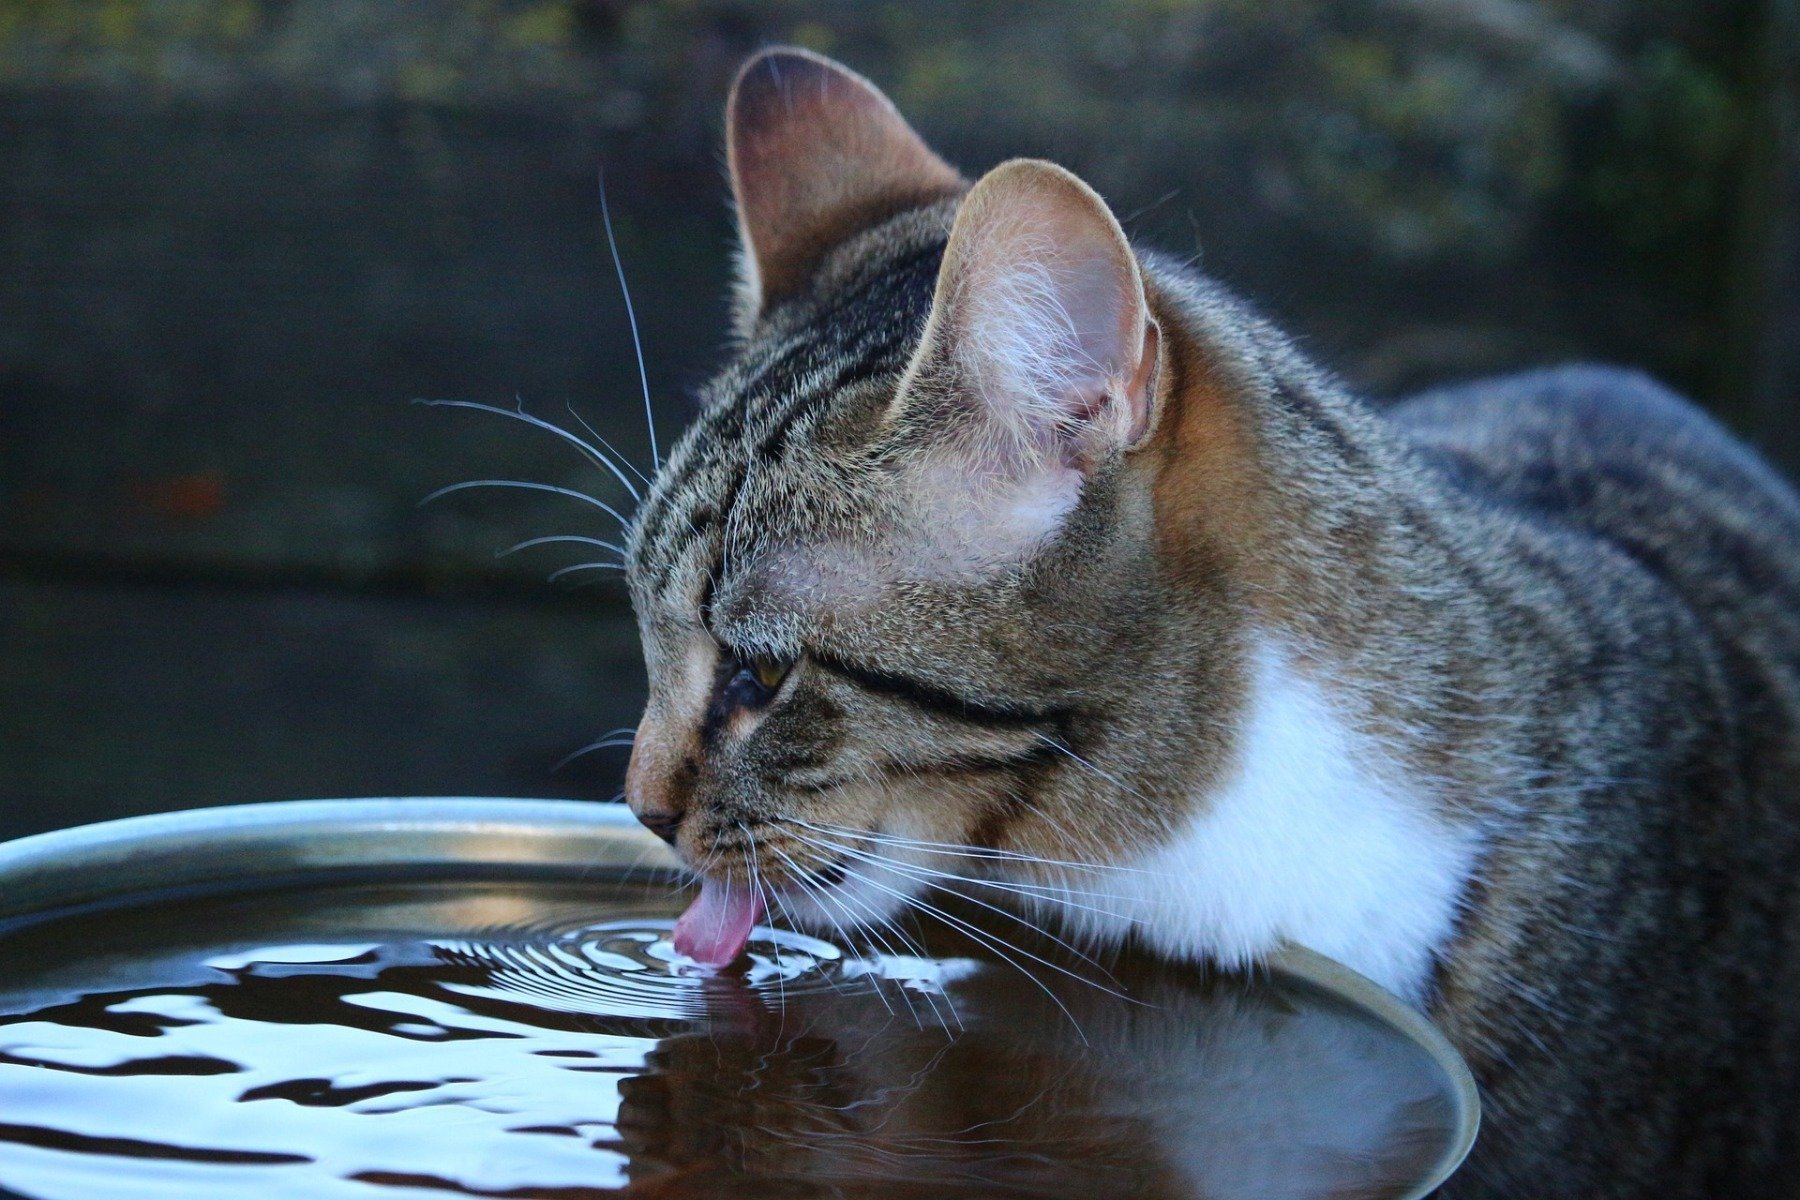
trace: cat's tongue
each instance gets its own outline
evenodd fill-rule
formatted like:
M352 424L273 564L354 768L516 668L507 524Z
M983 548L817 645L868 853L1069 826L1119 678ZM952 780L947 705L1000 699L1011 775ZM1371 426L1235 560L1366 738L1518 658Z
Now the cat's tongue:
M764 913L764 902L759 890L744 885L709 879L703 881L699 895L677 921L672 935L675 950L698 963L712 967L722 967L734 961L743 951L757 922Z

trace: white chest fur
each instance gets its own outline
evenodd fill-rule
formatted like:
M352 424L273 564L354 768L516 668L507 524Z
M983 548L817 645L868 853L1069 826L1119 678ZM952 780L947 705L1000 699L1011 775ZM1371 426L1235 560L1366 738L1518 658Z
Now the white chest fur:
M1316 684L1297 673L1278 649L1267 645L1257 654L1253 707L1234 774L1166 843L1103 879L1108 898L1097 904L1119 914L1119 921L1084 913L1094 932L1121 935L1131 926L1163 953L1243 966L1290 940L1337 959L1411 1001L1422 998L1435 952L1449 936L1476 851L1476 837L1445 824L1390 756L1352 734Z

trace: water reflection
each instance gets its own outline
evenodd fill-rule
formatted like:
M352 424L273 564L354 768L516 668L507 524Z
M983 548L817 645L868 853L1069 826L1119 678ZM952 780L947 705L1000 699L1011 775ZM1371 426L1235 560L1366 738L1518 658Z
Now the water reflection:
M0 1179L0 1184L46 1200L128 1196L598 1196L1339 1198L1401 1196L1454 1135L1447 1083L1423 1051L1351 1008L1293 982L1248 985L1131 958L1113 965L1114 982L1024 976L965 941L941 939L924 959L885 958L790 933L758 937L750 971L710 977L674 962L664 936L680 900L645 888L611 896L599 922L592 887L517 885L336 889L321 894L200 902L62 921L0 938ZM470 927L473 912L504 913L505 928Z

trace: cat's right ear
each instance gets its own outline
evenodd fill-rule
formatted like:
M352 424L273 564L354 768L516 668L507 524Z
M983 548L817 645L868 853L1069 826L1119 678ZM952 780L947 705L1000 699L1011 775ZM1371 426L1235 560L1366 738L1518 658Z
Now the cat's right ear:
M737 324L741 334L768 305L800 289L824 252L844 238L904 210L963 192L968 183L926 145L874 84L832 60L799 48L779 47L763 51L744 64L733 86L727 108L727 154L741 240L742 260Z
M993 560L1015 558L1055 533L1078 504L1090 476L1144 444L1153 430L1162 371L1161 339L1135 253L1104 201L1075 175L1047 161L1015 160L998 166L976 183L958 210L940 268L931 313L887 417L894 445L906 448L914 463L915 506L927 528L946 529Z

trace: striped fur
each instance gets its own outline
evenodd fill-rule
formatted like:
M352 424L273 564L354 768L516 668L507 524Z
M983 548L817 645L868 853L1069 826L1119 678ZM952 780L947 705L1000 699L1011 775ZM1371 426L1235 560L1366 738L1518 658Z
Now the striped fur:
M678 848L701 868L770 885L802 921L880 927L931 869L974 871L944 845L991 847L1018 887L1075 889L1133 922L1071 910L1071 928L1236 963L1293 939L1341 957L1427 1006L1468 1056L1483 1084L1489 1125L1472 1163L1447 1196L1713 1197L1786 1195L1800 1075L1793 881L1800 877L1800 503L1784 483L1698 411L1638 375L1577 367L1467 385L1378 412L1305 360L1285 337L1215 283L1149 251L1135 255L1154 332L1153 409L1140 441L1100 439L1080 450L1078 500L1039 541L945 556L943 498L982 493L943 450L947 427L980 407L954 383L919 383L959 196L933 193L897 210L865 196L856 210L880 215L763 273L796 282L746 300L741 343L656 480L630 534L627 575L643 633L652 689L627 788L633 804L679 811ZM794 663L766 705L722 712L716 698L738 662ZM837 69L803 56L784 63L784 79ZM893 854L891 866L844 853L857 847Z

